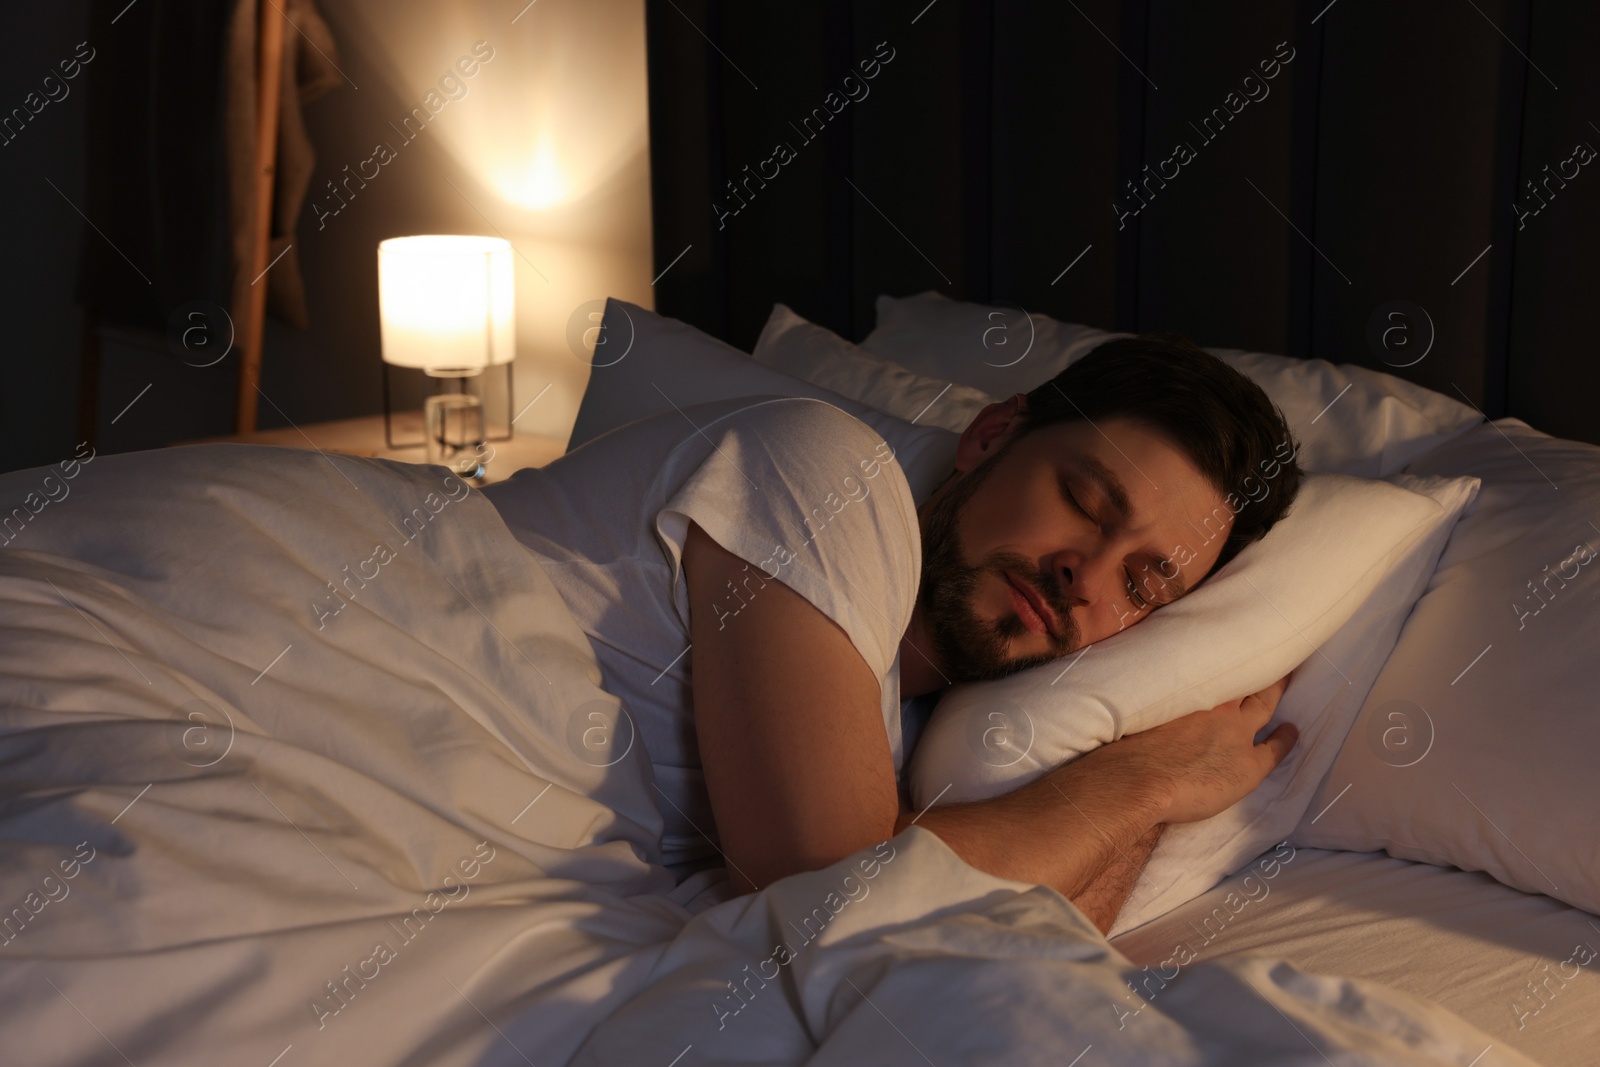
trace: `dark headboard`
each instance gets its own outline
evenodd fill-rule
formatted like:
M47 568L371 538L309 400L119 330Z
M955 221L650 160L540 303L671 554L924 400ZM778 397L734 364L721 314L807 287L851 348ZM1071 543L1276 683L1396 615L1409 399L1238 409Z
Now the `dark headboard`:
M1180 330L1198 342L1375 366L1561 436L1600 441L1600 365L1590 307L1600 295L1600 166L1583 162L1600 144L1599 5L1562 0L1229 0L905 0L792 4L646 0L657 308L748 350L775 300L856 340L873 326L873 297L936 288L955 298L1006 303L1103 328Z

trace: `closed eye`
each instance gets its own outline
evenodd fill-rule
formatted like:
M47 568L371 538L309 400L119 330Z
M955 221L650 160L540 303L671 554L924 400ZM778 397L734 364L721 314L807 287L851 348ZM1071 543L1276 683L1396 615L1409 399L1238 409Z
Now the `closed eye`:
M1137 582L1130 568L1125 568L1125 586L1129 601L1140 612L1159 606L1152 603L1140 590ZM1064 478L1060 482L1060 490L1063 498L1073 510L1094 526L1097 531L1103 532L1103 528L1081 503L1073 492L1069 480Z
M1097 530L1101 529L1099 522L1094 519L1083 506L1074 494L1068 481L1063 479L1060 484L1062 496L1073 510L1092 524Z
M1131 569L1125 569L1126 586L1130 602L1135 604L1137 610L1142 611L1152 606L1139 590Z

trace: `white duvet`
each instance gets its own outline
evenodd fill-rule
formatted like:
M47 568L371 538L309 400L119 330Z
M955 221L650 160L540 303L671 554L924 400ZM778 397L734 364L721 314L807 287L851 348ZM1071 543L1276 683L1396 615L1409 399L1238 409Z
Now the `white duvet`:
M0 476L0 514L11 517L0 572L0 1062L38 1065L569 1064L1202 1064L1527 1064L1439 1007L1370 984L1304 975L1280 961L1240 958L1195 963L1148 1000L1128 987L1135 969L1054 891L997 880L963 865L934 835L916 827L838 864L723 903L712 878L677 885L655 861L661 820L647 764L578 630L547 578L484 499L438 469L248 446L205 446L137 454Z

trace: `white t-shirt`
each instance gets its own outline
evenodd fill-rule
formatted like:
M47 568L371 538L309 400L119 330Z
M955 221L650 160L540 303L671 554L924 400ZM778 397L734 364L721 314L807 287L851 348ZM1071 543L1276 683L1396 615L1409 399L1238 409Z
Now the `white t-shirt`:
M680 563L690 521L722 547L747 562L749 574L713 608L726 625L766 581L777 580L794 589L844 630L881 685L881 707L897 773L903 768L898 648L912 614L921 567L920 535L911 491L890 447L866 424L829 403L809 398L747 397L688 407L615 429L542 468L530 468L484 490L515 536L537 556L595 648L605 690L618 697L644 745L662 797L664 864L692 869L716 854L713 819L701 772L692 706L689 601Z

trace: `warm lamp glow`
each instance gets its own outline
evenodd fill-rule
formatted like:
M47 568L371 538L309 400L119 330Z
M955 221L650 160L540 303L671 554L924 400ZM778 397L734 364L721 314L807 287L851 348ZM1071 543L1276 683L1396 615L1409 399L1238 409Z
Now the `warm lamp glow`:
M487 366L511 363L515 354L514 269L511 246L505 239L475 236L423 235L382 240L378 247L382 359L389 364L422 369L435 376L474 374Z
M504 180L500 184L505 195L514 202L526 208L542 210L559 205L568 198L570 192L568 180L549 137L540 139L531 156L521 167L506 167Z

